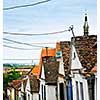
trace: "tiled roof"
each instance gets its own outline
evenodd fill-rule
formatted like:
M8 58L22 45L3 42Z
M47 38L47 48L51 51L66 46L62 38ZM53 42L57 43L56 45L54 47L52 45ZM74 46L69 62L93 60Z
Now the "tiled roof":
M35 66L30 73L31 74L36 74L37 75L37 79L39 79L41 67L42 65L42 57L49 56L55 56L56 52L56 49L52 48L48 48L46 51L46 48L43 48L41 52L40 61L39 65Z
M45 75L45 80L47 84L50 83L57 83L58 73L59 64L56 60L56 58L51 56L52 57L43 57L43 62Z
M11 82L7 84L9 84L7 88L10 90L13 88L17 89L15 90L17 95L18 93L18 92L21 86L21 80L14 80Z
M30 73L31 74L32 74L37 76L37 80L39 78L40 66L38 65L36 65L32 70Z
M95 65L92 69L91 71L93 72L97 72L97 65Z
M31 73L38 74L39 66L38 64L37 66L35 66L31 72Z
M53 48L48 48L46 51L46 48L43 48L41 52L41 57L50 56L54 56L56 54L56 50Z
M16 88L17 87L18 89L19 85L21 85L22 80L26 78L26 76L23 76L17 79L12 81L13 82L8 83L8 86L12 87L13 89L13 87Z
M70 42L68 41L62 41L64 42L60 42L60 49L62 52L62 54L64 66L65 75L69 74L70 72Z
M13 85L15 86L21 82L21 80L13 80Z
M60 42L56 42L56 52L60 50Z
M31 90L32 94L34 92L39 92L39 81L35 75L29 75L30 83Z
M76 50L77 53L80 61L83 67L87 69L87 70L91 70L91 69L95 64L97 61L97 47L96 49L97 41L97 36L95 35L91 35L86 37L84 36L79 36L75 37L74 43ZM65 74L66 76L69 72L70 74L70 55L71 57L70 52L72 51L70 51L71 49L70 48L71 42L67 41L62 41L64 42L60 42L60 50L62 51L62 55L64 64L64 68ZM73 37L72 40L70 41L73 41Z
M95 64L96 62L97 64L97 48L93 48L94 43L98 42L97 41L97 36L95 35L90 35L86 37L84 36L79 36L75 37L75 43L74 43L78 56L81 63L83 67L87 69L87 70L91 70L91 67L92 69Z
M92 48L97 48L97 42L95 42Z
M19 88L21 85L21 80L13 80L12 84L14 85L12 86Z

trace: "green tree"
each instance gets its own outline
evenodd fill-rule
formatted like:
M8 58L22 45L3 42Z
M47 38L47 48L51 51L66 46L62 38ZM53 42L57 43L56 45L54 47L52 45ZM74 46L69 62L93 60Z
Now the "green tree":
M5 90L8 86L8 83L13 81L14 80L15 80L21 77L23 75L21 75L17 72L15 67L13 65L12 69L13 70L6 74L3 74L3 87Z

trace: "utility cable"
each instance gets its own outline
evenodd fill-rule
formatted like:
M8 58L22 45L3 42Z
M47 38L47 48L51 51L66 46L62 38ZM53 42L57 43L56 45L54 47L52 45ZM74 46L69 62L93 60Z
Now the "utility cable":
M3 45L4 47L12 48L12 49L19 49L19 50L37 50L37 49L26 49L26 48L19 48L20 47L8 46L8 45ZM38 50L39 50L39 49Z
M52 1L50 0L44 0L46 1L41 1L36 3L25 5L14 6L12 7L3 8L3 10L9 10L13 9L22 8L29 7L37 5L48 2L48 1Z
M17 41L11 40L12 39L2 38L5 40L16 43L26 45L30 46L35 47L45 48L45 46L34 45L27 43L25 43Z
M35 34L30 34L32 33L28 34L20 33L8 32L3 32L4 34L17 35L23 35L30 36L34 36L38 35L36 36L43 35L52 35L56 34L63 33L67 31L70 31L68 30L64 30L60 31L47 33Z
M28 44L38 44L36 45L43 44L56 44L56 42L32 42ZM5 41L2 43L10 44L14 44L14 42L5 42Z
M32 58L34 59L2 59L5 60L38 60L40 59L36 59Z
M21 42L12 40L6 38L2 38L5 40L16 43L26 45L34 47L45 48L46 48L46 46L33 45L32 44L26 43ZM35 49L37 48L33 49L29 49L16 47L12 46L4 45L3 46L10 48L23 50L38 50L40 49ZM52 47L47 47L49 48L54 48Z

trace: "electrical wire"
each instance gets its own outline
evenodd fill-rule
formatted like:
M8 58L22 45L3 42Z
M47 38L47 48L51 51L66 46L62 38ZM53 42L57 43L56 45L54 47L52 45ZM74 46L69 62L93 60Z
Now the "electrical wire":
M36 59L32 58L34 59L2 59L5 60L38 60L40 59Z
M33 43L28 43L31 44L56 44L56 42L31 42ZM10 44L14 44L14 42L9 42L5 41L7 42L4 41L3 43Z
M47 33L35 34L28 34L20 33L8 32L3 32L4 34L17 35L23 35L30 36L34 36L38 35L36 36L45 35L50 35L62 33L69 31L70 30L64 30L60 31Z
M26 45L34 47L45 48L46 46L33 45L28 43L25 43L17 41L11 40L6 38L2 38L5 40L16 43ZM38 50L40 49L35 49L37 48L33 49L29 49L16 47L12 46L4 45L3 46L10 48L23 50ZM52 48L54 47L47 47L47 48Z
M52 1L50 0L44 0L46 1L41 1L36 3L25 5L14 6L12 7L3 8L3 10L9 10L13 9L22 8L29 7L37 5L48 2L48 1Z
M29 49L16 47L12 46L4 45L2 46L14 49L25 50L40 50L38 49Z
M44 46L33 45L28 43L25 43L17 41L11 40L12 39L2 38L5 40L19 44L28 45L28 46L37 47L43 48Z
M44 46L34 45L27 43L25 43L17 41L12 40L5 38L3 38L3 39L14 43L21 44L34 47L43 48L47 48L45 47L50 48L54 48L52 47L48 46L50 47Z
M31 43L34 44L56 44L56 42L40 42L42 43L37 42L35 43Z
M4 32L5 34L14 34L14 35L27 35L28 36L28 35L49 35L49 34L57 34L57 33L62 33L67 31L71 31L71 27L70 26L68 30L58 31L58 32L52 32L52 33L43 33L43 34L19 34L19 33L10 33L10 32ZM24 45L28 45L28 46L42 47L42 48L44 47L44 48L49 48L45 46L45 47L44 46L37 46L37 45L33 45L28 43L23 43L18 41L10 40L10 39L3 38L3 39L11 42L18 43L18 44L24 44ZM3 45L4 46L9 48L13 48L13 49L20 49L20 50L32 50L32 49L18 48L18 47L13 47L13 46ZM50 48L50 47L49 47Z

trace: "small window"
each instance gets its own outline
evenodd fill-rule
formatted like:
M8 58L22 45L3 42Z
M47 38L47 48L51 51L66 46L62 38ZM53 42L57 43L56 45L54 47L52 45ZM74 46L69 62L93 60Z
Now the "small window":
M41 86L42 96L42 100L43 100L43 83Z
M46 87L44 85L44 100L46 100Z
M41 100L40 97L40 93L39 96L39 100Z
M72 81L70 81L72 80L68 81L68 85L66 86L67 90L67 100L73 100L73 92L72 85Z
M69 83L69 81L66 86L67 94L67 100L69 100L69 85L68 87Z
M60 90L60 100L64 100L64 84L62 83L59 84Z
M57 59L58 58L61 58L61 52L59 50L56 54Z
M23 96L23 99L21 100L26 100L26 92Z
M83 84L84 83L80 82L80 88L81 100L84 100L84 96L83 89Z
M78 86L78 82L76 80L76 100L79 100L79 93Z
M76 57L75 51L73 55L73 61Z

